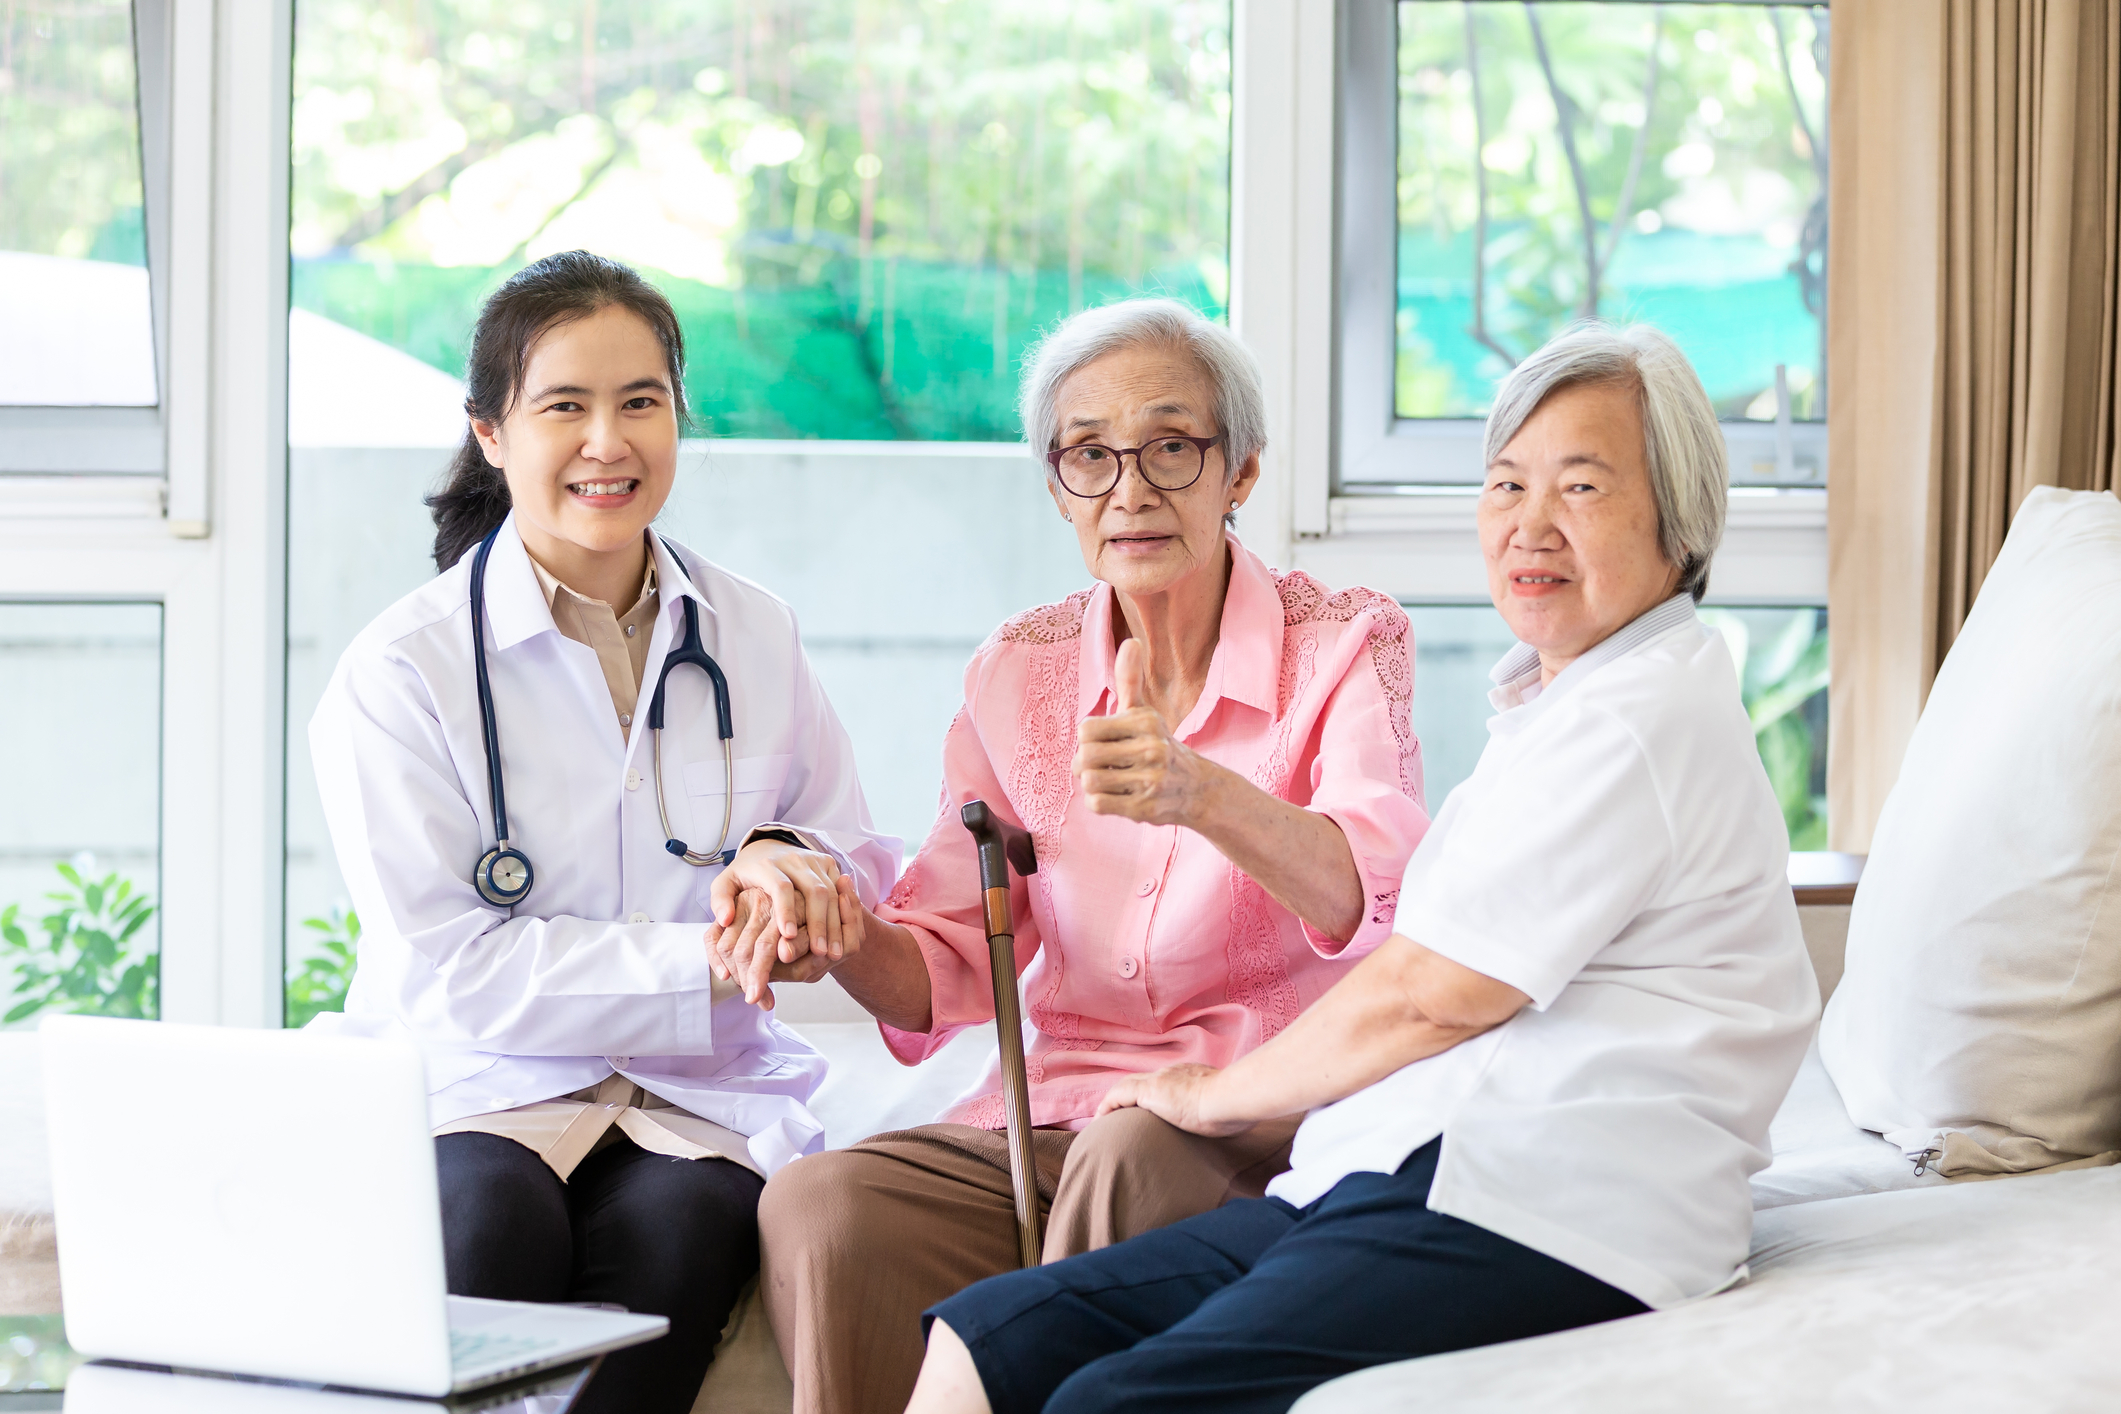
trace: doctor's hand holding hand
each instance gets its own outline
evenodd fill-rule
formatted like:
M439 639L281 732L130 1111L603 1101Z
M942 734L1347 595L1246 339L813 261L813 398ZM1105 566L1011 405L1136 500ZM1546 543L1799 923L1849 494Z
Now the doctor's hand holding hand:
M710 898L715 923L725 930L735 925L738 893L756 889L767 895L772 920L780 938L792 942L808 923L814 940L834 948L840 943L839 910L836 901L839 865L831 856L777 839L761 838L742 846L732 862L718 874L711 885Z
M720 907L706 932L711 967L718 978L737 981L748 1003L770 1010L774 1007L773 982L812 982L830 972L839 962L859 951L863 933L863 911L853 878L837 874L830 905L820 905L803 896L806 920L822 908L826 927L815 929L805 920L790 937L781 932L775 898L767 890L747 887L737 890L724 925Z
M1071 765L1090 809L1097 814L1117 815L1149 824L1197 825L1212 807L1212 798L1230 773L1178 742L1161 713L1149 702L1146 688L1147 652L1139 638L1130 638L1120 644L1115 664L1116 710L1110 715L1087 718L1079 728L1079 747Z

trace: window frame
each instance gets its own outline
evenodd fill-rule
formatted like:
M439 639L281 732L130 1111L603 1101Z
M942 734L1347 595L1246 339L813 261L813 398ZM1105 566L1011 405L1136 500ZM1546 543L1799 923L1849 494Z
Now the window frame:
M1340 0L1338 177L1336 442L1334 496L1391 495L1403 487L1478 484L1484 472L1481 418L1408 419L1397 416L1394 397L1397 298L1398 0ZM1733 468L1746 468L1734 487L1785 485L1815 489L1826 485L1827 423L1724 421L1722 425ZM1773 0L1699 0L1703 3L1770 4Z
M162 394L150 431L137 409L31 409L0 412L0 449L35 422L49 445L78 432L82 445L116 449L63 466L0 467L0 597L152 599L164 604L162 1003L167 1020L277 1028L283 1016L286 753L288 173L293 0L225 0L220 6L138 0L144 182ZM1340 496L1331 447L1347 416L1336 385L1347 364L1342 280L1347 235L1343 97L1356 10L1393 0L1337 0L1333 24L1304 0L1239 0L1233 7L1230 321L1260 362L1273 440L1263 456L1264 481L1244 515L1245 541L1272 563L1309 570L1333 585L1366 584L1405 602L1483 602L1487 597L1468 487L1411 485ZM1736 492L1710 601L1766 605L1826 603L1825 491ZM159 445L162 475L147 468L146 444Z
M0 476L164 476L166 465L163 407L167 403L169 254L169 0L134 0L131 15L151 319L158 403L148 407L0 405Z
M284 831L287 171L292 0L229 0L221 6L135 0L135 40L140 89L143 180L161 403L156 409L0 408L0 599L155 601L163 606L161 837L161 1017L178 1022L254 1026L281 1024L281 860Z

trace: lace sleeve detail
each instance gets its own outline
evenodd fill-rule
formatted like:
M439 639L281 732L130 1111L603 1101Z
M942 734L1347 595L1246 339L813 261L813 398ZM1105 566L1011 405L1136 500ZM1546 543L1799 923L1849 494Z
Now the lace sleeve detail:
M1411 703L1414 687L1411 626L1406 612L1387 595L1359 586L1332 593L1301 570L1278 575L1277 586L1283 605L1286 628L1309 623L1348 622L1366 611L1372 614L1367 643L1398 749L1400 787L1410 800L1421 801L1417 743L1411 723Z
M1080 637L1085 610L1093 591L1085 588L1060 601L1017 614L1000 625L980 647L981 654L1004 644L1036 646L1051 645Z

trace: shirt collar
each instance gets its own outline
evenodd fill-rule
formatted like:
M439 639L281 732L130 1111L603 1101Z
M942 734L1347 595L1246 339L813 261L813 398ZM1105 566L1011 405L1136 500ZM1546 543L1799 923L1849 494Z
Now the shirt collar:
M1279 676L1284 626L1282 605L1271 569L1228 531L1224 532L1232 561L1217 642L1203 692L1188 722L1202 722L1219 697L1240 702L1272 716L1279 705ZM1116 643L1113 620L1117 609L1115 595L1109 584L1098 584L1084 611L1077 711L1078 720L1098 713L1113 690ZM1174 732L1186 724L1173 724Z
M618 618L629 614L655 591L657 584L656 564L653 554L647 556L642 585L633 603L622 610L613 605L605 605L580 593L557 578L533 556L529 556L526 548L526 555L530 560L533 572L543 592L549 609L556 604L559 593L564 592L574 599L586 604L610 608Z
M1519 642L1491 670L1490 677L1497 685L1488 696L1498 712L1552 699L1574 687L1598 668L1621 657L1680 626L1696 621L1695 605L1690 593L1680 592L1647 611L1576 658L1542 688L1539 683L1540 661L1536 647Z
M662 588L663 594L658 617L676 622L672 611L681 609L678 600L689 598L698 604L700 611L710 623L716 618L714 607L702 590L695 585L682 561L676 556L671 543L663 536L650 531L651 555L648 573L653 584Z
M487 565L485 587L488 620L495 649L507 649L544 631L557 631L544 578L521 540L512 510L494 543ZM681 596L696 600L711 621L715 611L672 554L664 537L650 533L651 562L644 575L644 589L650 584L664 586L661 617L666 617Z

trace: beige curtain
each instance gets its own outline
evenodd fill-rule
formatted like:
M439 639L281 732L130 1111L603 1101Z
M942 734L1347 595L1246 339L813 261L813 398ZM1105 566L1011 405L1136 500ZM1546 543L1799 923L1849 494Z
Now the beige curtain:
M1928 689L2000 547L2014 510L2031 487L2117 488L2117 313L2121 313L2121 4L2114 0L1840 0L1832 6L1829 364L1831 706L1829 785L1834 847L1863 852Z

